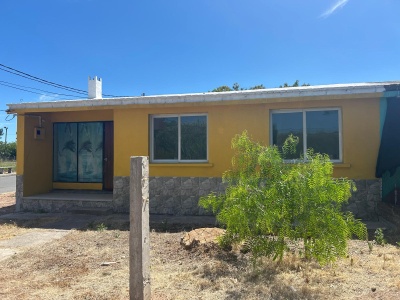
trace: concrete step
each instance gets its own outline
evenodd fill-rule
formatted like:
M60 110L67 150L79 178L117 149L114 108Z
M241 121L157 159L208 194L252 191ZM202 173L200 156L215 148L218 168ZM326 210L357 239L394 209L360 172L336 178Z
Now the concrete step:
M59 212L64 213L69 211L72 209L86 209L89 211L98 209L113 210L113 204L112 200L84 199L57 199L34 197L22 197L20 206L21 205L20 209L22 212L26 211L35 212L39 212L54 213Z
M85 210L89 212L93 210L95 214L108 214L108 210L113 210L113 193L108 193L96 191L95 192L89 191L61 191L54 191L47 193L24 197L21 200L21 211L42 212L67 212L73 209L79 209L83 212L78 213L86 213ZM101 211L96 212L97 208Z
M99 216L112 214L114 209L105 207L104 208L84 207L74 207L67 210L68 213L77 214L82 214Z

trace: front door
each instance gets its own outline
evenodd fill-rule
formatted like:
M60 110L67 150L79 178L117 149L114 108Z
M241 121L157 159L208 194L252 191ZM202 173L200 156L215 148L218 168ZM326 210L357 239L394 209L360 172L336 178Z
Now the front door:
M104 122L104 152L103 175L103 189L106 190L113 190L113 159L114 153L113 148L114 134L113 122Z

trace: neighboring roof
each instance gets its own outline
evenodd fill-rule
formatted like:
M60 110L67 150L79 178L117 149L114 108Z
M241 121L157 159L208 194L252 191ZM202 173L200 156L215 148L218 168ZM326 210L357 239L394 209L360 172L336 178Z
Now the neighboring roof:
M233 101L240 101L266 99L290 98L305 97L355 95L382 93L387 89L399 88L400 81L391 81L389 82L365 83L337 84L327 85L263 89L257 90L249 90L225 92L214 92L187 94L178 94L128 97L95 99L63 100L48 102L32 102L13 104L8 104L10 113L16 110L43 109L56 109L64 108L69 109L85 107L91 108L112 106L133 105L154 105L188 103L207 103Z

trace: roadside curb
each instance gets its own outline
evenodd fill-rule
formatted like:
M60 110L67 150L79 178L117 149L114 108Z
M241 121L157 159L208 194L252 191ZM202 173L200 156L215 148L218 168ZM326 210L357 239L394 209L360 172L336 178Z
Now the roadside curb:
M15 176L16 176L16 173L15 172L13 173L0 174L0 177Z

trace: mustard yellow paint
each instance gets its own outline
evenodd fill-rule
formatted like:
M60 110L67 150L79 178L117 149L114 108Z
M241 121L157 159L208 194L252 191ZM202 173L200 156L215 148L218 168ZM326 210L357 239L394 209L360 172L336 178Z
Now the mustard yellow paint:
M18 119L23 118L23 121L18 121L18 125L24 126L21 133L18 126L18 143L17 147L19 147L21 138L23 145L22 150L18 148L18 155L23 156L22 164L17 168L22 168L24 177L23 195L28 196L47 192L52 190L52 138L53 132L51 124L51 115L48 113L41 114L18 116ZM45 129L45 138L41 140L34 138L34 128L39 126L39 116L43 117L41 127Z
M53 123L60 122L82 122L105 121L112 121L113 119L113 110L81 110L83 111L66 112L62 112L52 113L52 121Z
M75 111L57 111L40 114L45 121L42 126L46 128L46 138L42 141L33 139L33 128L37 126L38 118L27 116L28 111L24 111L25 116L18 116L18 154L17 172L24 175L24 196L47 191L53 188L91 188L102 189L99 185L78 186L74 183L65 183L61 185L52 182L52 149L53 143L52 130L53 122L114 121L114 176L129 176L129 162L131 156L150 156L150 137L149 128L151 115L206 113L208 117L208 162L199 164L178 163L166 164L150 163L150 176L221 177L224 171L230 168L232 155L231 141L234 136L246 130L253 139L267 145L270 140L270 110L285 109L331 108L340 108L342 115L342 131L343 161L334 168L334 176L358 179L373 179L380 141L379 132L379 94L366 98L343 96L335 98L331 96L317 99L313 98L270 99L223 103L170 104L129 106L118 106L106 109L75 108Z
M53 182L53 189L66 189L85 190L102 190L103 186L103 184L101 183L71 183L57 182Z
M17 116L17 130L18 136L23 138L17 139L17 153L16 174L19 175L23 175L24 173L24 152L25 146L24 148L25 142L24 136L25 128L25 117L21 116Z
M94 110L92 111L61 112L53 113L34 113L26 112L18 115L17 130L18 135L17 142L17 175L24 175L24 182L23 195L28 196L48 192L55 188L70 189L76 189L81 187L83 189L102 189L102 184L82 184L78 186L76 183L64 183L57 188L58 184L53 185L53 124L56 122L74 122L97 121L113 121L113 110ZM39 115L42 119L42 126L45 130L45 138L41 140L34 139L34 128L39 126Z
M114 146L115 156L115 176L129 176L129 157L135 155L150 155L149 143L150 139L149 132L150 115L167 114L208 113L208 132L209 162L212 166L207 165L185 164L181 166L179 163L165 164L150 163L150 176L170 176L219 177L230 167L232 154L231 141L235 135L246 129L253 139L264 144L269 144L270 134L269 127L270 111L280 109L336 108L340 108L342 113L342 131L343 161L334 168L334 176L358 179L370 179L374 178L376 160L379 147L379 97L367 99L337 99L329 101L311 101L297 98L297 102L258 103L235 105L208 105L178 107L126 109L115 109L114 114L115 142Z

